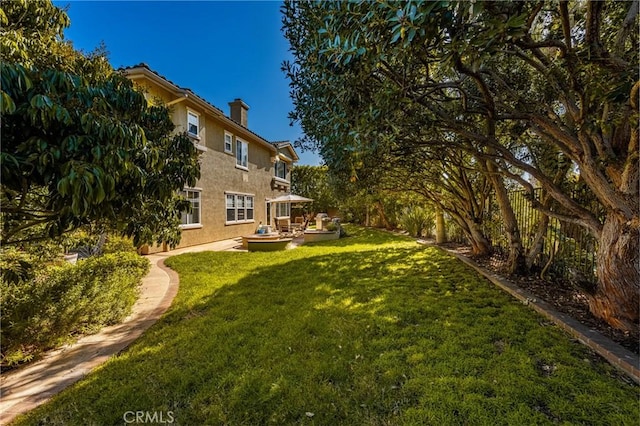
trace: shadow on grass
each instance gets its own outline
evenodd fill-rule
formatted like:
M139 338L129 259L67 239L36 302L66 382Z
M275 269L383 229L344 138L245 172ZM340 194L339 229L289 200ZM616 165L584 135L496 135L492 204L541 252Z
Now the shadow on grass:
M169 263L181 273L181 289L172 309L130 349L32 415L23 424L68 423L122 424L124 411L170 412L178 424L459 424L529 424L561 421L580 423L604 418L620 424L638 417L637 390L607 377L607 365L586 365L584 348L570 342L565 336L456 261L437 251L379 231L357 231L353 237L277 253L202 253L177 256Z

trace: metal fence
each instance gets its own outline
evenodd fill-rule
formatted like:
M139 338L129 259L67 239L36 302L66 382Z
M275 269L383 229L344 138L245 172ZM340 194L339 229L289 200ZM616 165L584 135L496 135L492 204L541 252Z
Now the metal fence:
M542 249L534 261L534 265L540 270L565 278L577 278L581 280L596 281L596 262L597 240L582 227L553 218L549 218L546 232L542 241ZM540 222L543 216L539 211L532 208L529 194L525 191L513 191L508 194L518 222L524 249L528 252L535 243L535 236ZM485 235L490 241L495 250L505 253L508 251L508 237L504 229L504 225L500 211L495 199L491 198L485 207L485 212L483 222L483 230ZM541 188L534 190L534 198L540 202ZM597 211L598 207L595 201L591 211ZM457 239L455 230L450 237Z

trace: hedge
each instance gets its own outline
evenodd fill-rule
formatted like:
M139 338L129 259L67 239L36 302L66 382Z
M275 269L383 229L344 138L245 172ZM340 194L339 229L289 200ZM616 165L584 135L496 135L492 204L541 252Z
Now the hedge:
M39 353L69 341L75 335L96 332L102 327L120 322L129 314L138 296L141 280L149 270L149 261L132 252L117 252L82 260L74 265L67 263L47 266L33 272L34 276L26 280L9 280L4 275L1 284L2 297L0 359L4 366L9 366L30 360Z

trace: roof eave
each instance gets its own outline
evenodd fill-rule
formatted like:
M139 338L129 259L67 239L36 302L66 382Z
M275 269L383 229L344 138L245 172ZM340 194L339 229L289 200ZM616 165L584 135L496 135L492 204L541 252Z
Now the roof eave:
M150 79L157 84L166 88L177 96L183 96L188 93L189 99L218 119L231 127L236 131L240 131L248 135L260 143L263 147L267 148L273 153L277 153L277 148L259 135L228 117L219 109L215 107L208 102L201 98L191 90L182 88L156 73L146 66L135 66L122 69L126 76L134 80L141 77Z

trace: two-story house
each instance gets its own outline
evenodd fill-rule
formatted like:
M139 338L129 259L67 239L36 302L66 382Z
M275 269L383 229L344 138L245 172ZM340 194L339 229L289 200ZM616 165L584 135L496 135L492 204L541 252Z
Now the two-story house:
M186 88L180 87L149 68L145 63L123 69L125 75L143 90L149 103L163 104L170 108L177 132L186 132L200 152L201 177L194 188L184 188L183 194L191 202L192 210L182 214L182 239L179 247L201 244L253 233L258 223L275 225L278 221L289 220L290 206L286 204L273 204L268 201L290 191L290 171L293 164L299 159L291 143L285 141L269 142L248 128L248 105L238 98L231 102L229 117L221 110ZM168 250L166 246L144 247L143 254Z

